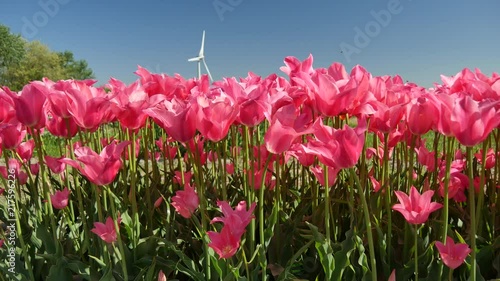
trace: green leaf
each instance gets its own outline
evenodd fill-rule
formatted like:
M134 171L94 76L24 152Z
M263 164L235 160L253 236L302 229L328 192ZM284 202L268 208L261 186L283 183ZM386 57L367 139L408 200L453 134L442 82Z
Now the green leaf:
M285 268L281 274L279 275L277 280L279 281L283 281L290 277L289 275L293 265L295 264L297 259L306 251L307 251L314 241L311 240L297 251L288 262Z
M48 281L52 281L52 280L56 281L63 280L72 280L72 276L71 272L67 270L68 265L65 259L59 259L56 265L51 266L49 273L46 280Z
M116 280L113 275L112 273L113 273L112 267L108 267L105 274L103 275L99 281L114 281Z
M42 241L47 253L50 254L56 254L57 250L56 248L56 244L51 234L44 225L39 225L36 229L35 233L36 237Z
M332 280L332 275L335 268L335 262L333 254L333 250L330 244L330 241L325 238L323 234L319 233L318 228L310 223L306 222L309 228L312 230L316 248L318 252L319 257L325 273L326 280Z
M105 268L107 265L100 259L94 256L90 255L89 256L89 257L96 261L101 267L101 268Z
M274 204L272 212L270 217L268 220L268 224L266 225L266 229L264 232L265 237L264 241L264 245L266 249L269 245L273 236L274 236L274 229L278 220L278 214L280 210L279 204Z
M68 269L69 269L79 276L85 279L86 280L91 280L90 275L90 266L85 264L80 261L74 260L70 260L67 264Z
M363 244L363 240L359 236L355 235L354 237L359 253L358 263L361 267L362 271L362 280L371 280L371 272L369 266L368 258L366 254L365 253L365 248ZM375 281L377 280L373 280L371 281Z
M222 259L218 259L215 257L215 253L210 253L210 258L212 262L211 265L216 271L221 278L224 277L224 274L220 264L221 260ZM222 263L224 263L224 260L222 260ZM224 264L221 266L225 266Z
M342 280L343 271L350 266L350 257L352 252L356 249L355 244L353 238L353 232L352 228L346 232L346 238L341 244L341 250L334 253L334 257L335 261L335 269L332 274Z
M182 263L177 265L177 269L181 272L189 276L192 280L196 280L203 281L205 280L205 277L203 273L201 273L197 267L195 262L187 256L181 251L172 243L169 241L165 239L159 239L159 241L161 241L165 243L169 249L173 251L180 259Z

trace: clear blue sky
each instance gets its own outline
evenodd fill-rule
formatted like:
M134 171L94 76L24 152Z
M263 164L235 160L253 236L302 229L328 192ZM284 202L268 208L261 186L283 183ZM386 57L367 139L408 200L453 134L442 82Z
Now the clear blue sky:
M10 27L12 32L19 33L31 40L40 40L54 50L71 50L76 58L87 60L101 84L114 77L129 83L137 79L133 73L139 64L153 71L171 74L178 73L186 77L196 76L196 63L188 63L187 59L197 55L200 45L202 30L206 30L205 57L215 80L227 76L245 76L249 70L263 76L273 73L283 74L278 70L286 56L295 56L303 60L312 52L315 67L327 67L335 61L343 63L349 71L356 64L362 65L375 75L400 74L403 78L425 86L432 86L432 82L440 82L439 74L453 75L465 67L477 67L490 76L492 71L500 72L500 1L465 1L399 0L367 1L231 0L148 0L142 1L120 0L2 0L0 4L0 22ZM382 10L392 15L390 21L377 23L374 14ZM368 28L369 44L360 40L356 27L364 32ZM342 43L358 49L347 58L348 52L341 53ZM50 3L48 12L44 11L43 3Z

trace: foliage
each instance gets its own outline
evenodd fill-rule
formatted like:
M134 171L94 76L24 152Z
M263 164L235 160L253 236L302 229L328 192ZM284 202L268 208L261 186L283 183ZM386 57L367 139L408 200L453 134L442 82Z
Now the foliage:
M9 28L0 24L0 84L7 86L13 90L18 91L25 85L31 81L40 80L45 77L52 80L71 79L85 79L94 78L92 70L88 67L88 63L84 60L75 60L73 53L69 51L57 52L53 52L45 45L38 41L27 42L19 35L11 34Z
M8 27L0 24L0 84L5 85L5 81L2 80L2 76L9 66L15 65L21 61L25 53L24 44L25 46L25 41L20 35L12 34Z

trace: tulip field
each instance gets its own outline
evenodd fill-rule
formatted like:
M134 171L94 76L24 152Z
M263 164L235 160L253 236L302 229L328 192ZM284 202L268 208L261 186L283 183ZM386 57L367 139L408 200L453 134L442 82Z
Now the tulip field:
M226 78L211 82L207 76L186 79L179 75L154 74L141 67L135 72L139 79L128 85L112 77L104 86L96 86L96 80L32 81L17 93L4 86L0 90L0 280L321 280L494 280L500 277L500 150L500 75L465 69L453 76L435 77L442 82L429 89L407 81L399 76L375 76L359 65L349 72L338 62L326 68L313 68L313 56L302 61L292 57L286 57L281 73L262 77L250 72L246 78Z

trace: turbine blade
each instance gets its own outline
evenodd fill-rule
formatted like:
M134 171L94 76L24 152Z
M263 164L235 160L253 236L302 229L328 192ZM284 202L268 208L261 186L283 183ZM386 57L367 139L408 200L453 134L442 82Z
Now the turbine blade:
M213 79L210 72L208 67L205 61L205 59L203 59L203 62L205 67L210 80L211 81L213 81Z
M199 57L196 57L188 59L189 62L192 62L199 61L203 58Z
M202 40L201 46L199 54L199 57L203 57L204 53L204 47L205 35L205 31L203 31Z

